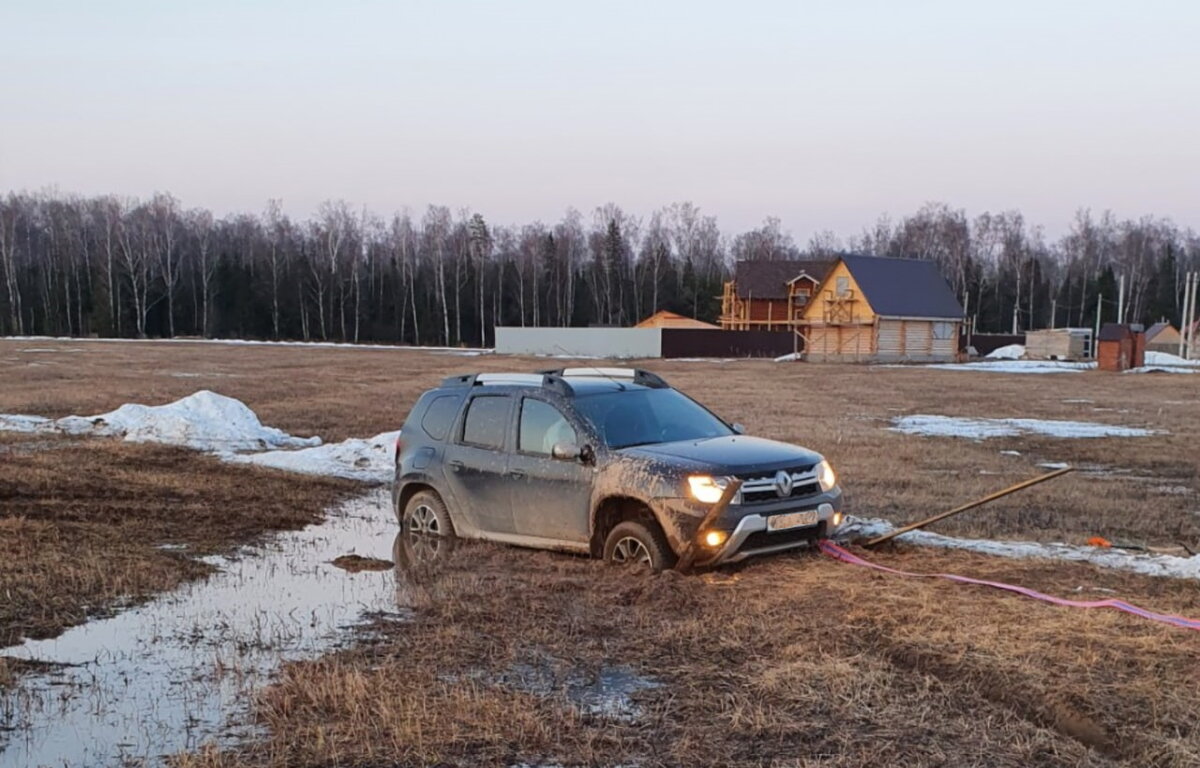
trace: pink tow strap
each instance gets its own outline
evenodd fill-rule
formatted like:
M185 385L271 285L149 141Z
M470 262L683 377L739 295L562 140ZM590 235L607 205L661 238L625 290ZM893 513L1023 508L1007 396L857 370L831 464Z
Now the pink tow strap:
M1170 614L1156 613L1117 599L1109 599L1093 601L1077 601L1058 598L1023 587L944 573L930 574L907 572L872 563L850 552L829 540L820 540L819 547L824 554L842 562L896 575L910 577L937 577L961 583L991 587L1019 594L1028 597L1061 606L1090 609L1095 608L1111 608L1147 619L1187 629L1200 630L1200 621Z

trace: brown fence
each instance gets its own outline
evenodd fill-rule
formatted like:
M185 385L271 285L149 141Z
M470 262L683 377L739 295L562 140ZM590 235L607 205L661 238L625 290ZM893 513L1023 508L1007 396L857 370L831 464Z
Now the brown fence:
M795 352L794 336L790 333L767 331L736 331L713 329L679 329L663 328L661 338L662 358L700 357L776 357Z

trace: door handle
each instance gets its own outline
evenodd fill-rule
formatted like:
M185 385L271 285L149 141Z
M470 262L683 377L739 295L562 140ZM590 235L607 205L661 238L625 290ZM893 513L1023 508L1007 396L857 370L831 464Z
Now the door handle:
M524 479L526 476L526 472L519 470L511 470L509 473L510 477L514 479Z
M458 472L463 469L465 465L461 461L453 460L448 463L448 465L451 471Z

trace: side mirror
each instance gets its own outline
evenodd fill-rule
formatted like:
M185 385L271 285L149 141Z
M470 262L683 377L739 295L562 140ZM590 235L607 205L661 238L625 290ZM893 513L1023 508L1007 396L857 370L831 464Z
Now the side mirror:
M568 461L581 459L583 455L583 449L579 446L572 442L566 441L554 443L551 450L551 454L554 459Z
M746 433L746 429L744 425L740 423L736 422L731 425L732 430L737 434L742 435Z

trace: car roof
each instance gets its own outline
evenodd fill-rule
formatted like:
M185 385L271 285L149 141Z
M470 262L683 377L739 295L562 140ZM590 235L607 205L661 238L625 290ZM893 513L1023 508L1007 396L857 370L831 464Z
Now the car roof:
M565 397L577 397L606 393L670 388L666 382L654 374L638 369L614 368L568 368L533 373L523 372L495 372L471 374L449 377L442 382L442 389L480 386L537 391L549 391Z

